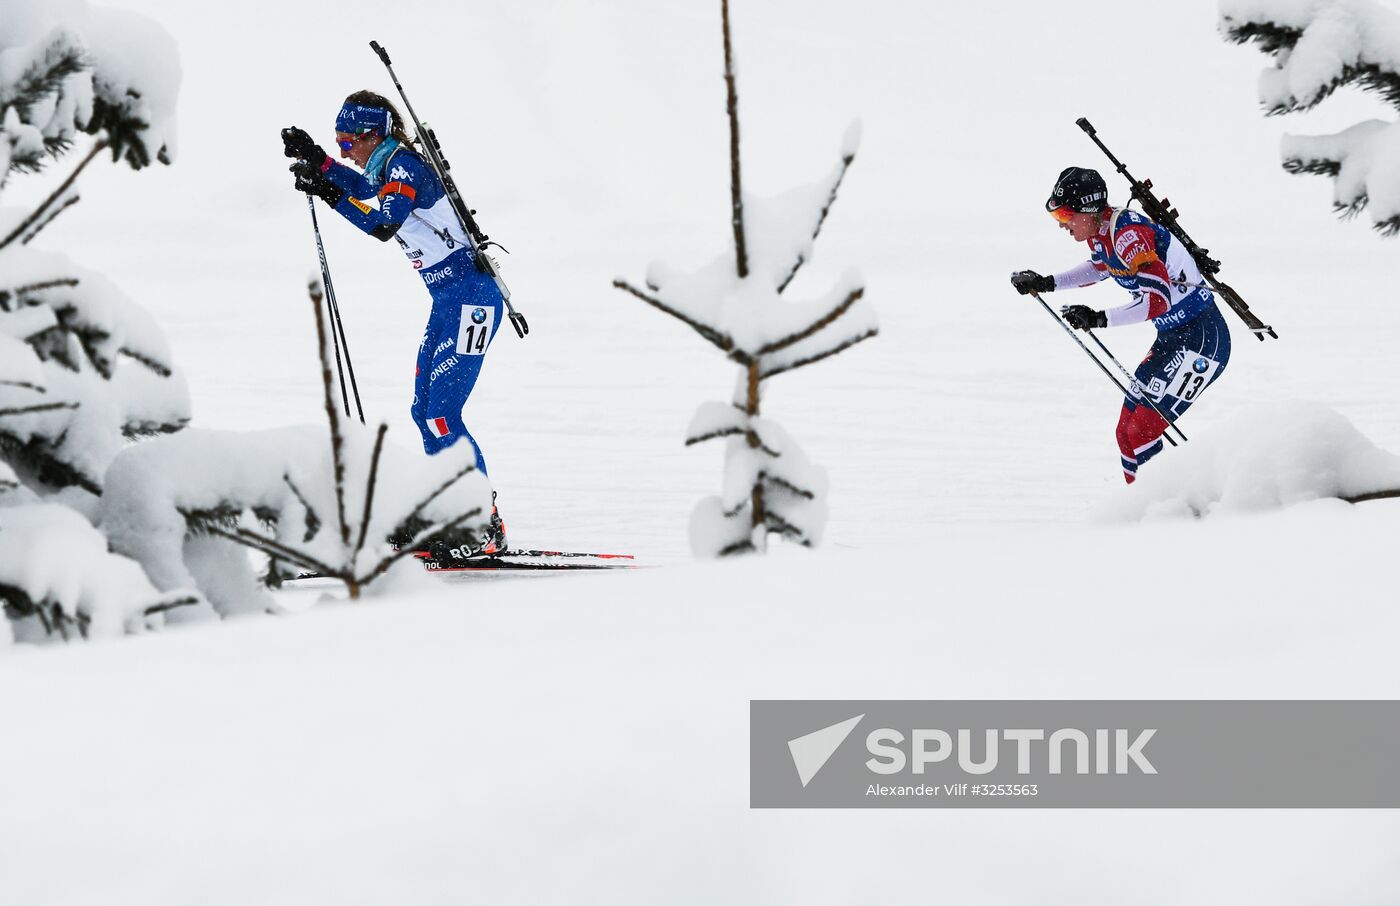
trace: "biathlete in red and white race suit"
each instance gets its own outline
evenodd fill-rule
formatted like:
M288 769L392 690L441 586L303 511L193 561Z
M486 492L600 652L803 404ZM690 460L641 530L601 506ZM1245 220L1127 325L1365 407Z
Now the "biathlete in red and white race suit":
M335 129L339 152L363 170L363 174L332 160L305 131L294 127L282 131L286 155L300 159L292 167L298 190L321 198L360 230L382 241L395 240L425 284L433 303L417 356L412 414L427 454L435 454L462 440L473 446L477 466L485 475L486 465L481 449L464 424L462 410L478 379L485 356L502 318L503 295L491 276L477 269L472 248L437 176L410 144L395 108L386 98L366 90L349 95L336 118ZM504 529L494 508L489 533L484 543L450 551L456 557L505 549Z
M1105 180L1095 171L1071 166L1062 172L1045 207L1075 241L1088 243L1091 258L1080 265L1050 277L1027 270L1014 273L1011 282L1021 294L1092 285L1110 277L1133 295L1132 303L1102 312L1083 305L1067 305L1060 308L1066 322L1080 331L1152 321L1158 336L1139 367L1122 406L1116 432L1125 481L1133 483L1139 466L1161 451L1168 418L1174 422L1220 377L1229 362L1231 342L1228 328L1192 256L1169 231L1136 211L1108 206ZM1144 392L1156 408L1145 403Z

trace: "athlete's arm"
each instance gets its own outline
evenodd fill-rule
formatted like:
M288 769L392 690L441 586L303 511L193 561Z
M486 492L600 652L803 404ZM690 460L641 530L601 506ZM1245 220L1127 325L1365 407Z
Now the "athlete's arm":
M1092 259L1063 272L1054 275L1056 289L1088 286L1100 282L1108 276L1107 267Z

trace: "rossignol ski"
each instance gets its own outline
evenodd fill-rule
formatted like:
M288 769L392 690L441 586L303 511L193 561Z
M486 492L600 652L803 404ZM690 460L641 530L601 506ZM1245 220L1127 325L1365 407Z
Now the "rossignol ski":
M493 278L500 292L511 322L518 335L523 338L529 333L529 327L524 316L513 308L509 291L496 264L486 250L493 245L506 253L506 248L488 238L474 219L475 211L468 207L450 174L450 164L443 155L441 147L433 131L420 121L393 69L388 53L377 41L371 41L370 46L381 59L397 89L414 124L417 144L425 159L443 185L446 195L470 242L477 269Z

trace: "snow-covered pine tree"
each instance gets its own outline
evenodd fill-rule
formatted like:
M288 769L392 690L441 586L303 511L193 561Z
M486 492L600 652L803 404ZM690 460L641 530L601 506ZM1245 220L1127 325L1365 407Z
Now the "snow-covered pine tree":
M89 524L107 465L130 439L177 430L189 419L188 391L174 367L165 338L150 316L99 275L85 271L60 254L40 251L29 244L49 223L79 200L74 186L80 172L104 150L138 170L156 160L168 163L179 67L173 41L153 22L128 13L38 0L7 0L0 23L0 191L18 174L37 174L91 135L92 146L40 204L29 210L0 210L0 601L24 637L35 623L50 631L113 632L137 628L189 594L159 594L132 561L107 553L106 539ZM0 642L11 636L9 624L0 620Z
M323 290L314 278L308 289L317 325L325 411L329 430L309 425L262 431L237 432L190 429L125 449L108 469L99 522L115 550L137 561L159 590L196 587L221 617L268 611L277 606L254 576L247 548L269 555L268 585L306 570L345 582L352 599L422 545L445 532L482 531L490 509L491 485L476 468L474 448L463 442L429 458L415 445L408 449L386 442L387 425L372 430L341 415L336 404L343 398L331 368L333 338L322 312ZM402 541L396 552L387 541L391 536Z
M1400 13L1373 0L1220 0L1221 30L1228 40L1239 43L1255 42L1274 59L1274 66L1260 73L1259 96L1269 116L1312 109L1341 86L1352 85L1378 94L1400 111ZM1281 148L1283 165L1288 172L1328 175L1335 179L1334 208L1343 217L1352 217L1368 206L1375 229L1388 237L1400 234L1400 124L1393 120L1367 120L1334 134L1308 136L1284 135Z
M763 384L774 376L822 360L877 334L874 309L863 299L865 285L857 271L847 271L833 288L815 301L789 303L782 295L811 256L813 246L858 146L858 124L848 128L837 165L820 182L763 200L744 194L741 181L738 100L733 61L728 0L721 2L730 143L732 249L704 268L684 274L656 262L649 269L644 290L618 278L613 284L686 324L741 366L732 401L705 403L694 415L687 433L687 445L722 437L728 439L722 494L702 500L693 513L690 529L691 548L700 556L722 556L765 549L770 532L808 546L818 544L826 521L826 475L776 422L760 414Z

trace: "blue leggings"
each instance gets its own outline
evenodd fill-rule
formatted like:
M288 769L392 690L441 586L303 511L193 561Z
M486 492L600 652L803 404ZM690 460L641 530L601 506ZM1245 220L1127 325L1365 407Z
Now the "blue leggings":
M487 350L499 327L503 308L502 297L492 278L476 270L468 257L458 253L448 259L456 275L448 280L439 280L431 286L432 308L418 353L412 416L421 433L425 450L431 456L464 439L474 447L478 469L486 474L486 465L480 447L468 431L462 418L462 410L477 381Z

